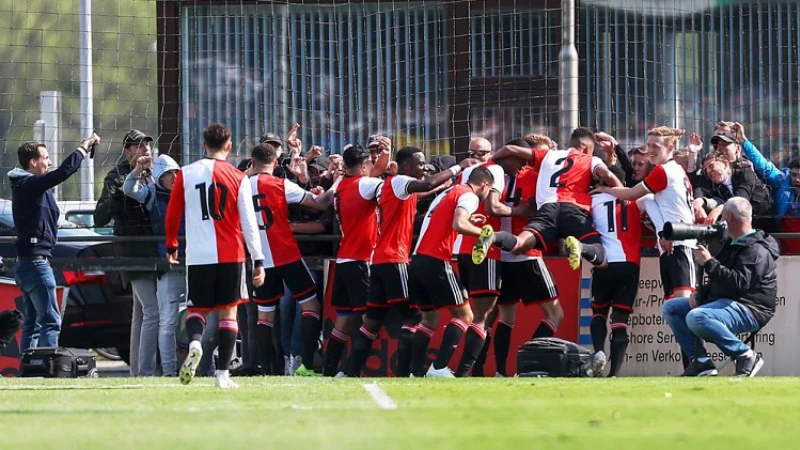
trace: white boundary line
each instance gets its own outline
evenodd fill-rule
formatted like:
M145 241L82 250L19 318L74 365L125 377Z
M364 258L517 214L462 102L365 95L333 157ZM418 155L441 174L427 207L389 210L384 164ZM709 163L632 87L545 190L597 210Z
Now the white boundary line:
M363 388L367 391L378 406L382 409L397 409L397 404L375 383L370 384L362 384Z

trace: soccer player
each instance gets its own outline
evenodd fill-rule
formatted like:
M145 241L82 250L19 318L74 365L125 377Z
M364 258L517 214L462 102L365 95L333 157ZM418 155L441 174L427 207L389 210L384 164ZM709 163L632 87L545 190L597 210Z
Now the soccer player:
M253 263L253 286L260 287L264 281L263 255L253 206L251 186L247 176L226 161L231 149L231 130L222 123L212 123L205 128L203 134L206 157L182 168L177 174L165 221L167 259L172 264L178 264L178 234L182 216L185 216L188 314L185 325L190 342L188 355L180 370L180 379L183 384L191 383L202 355L201 340L207 314L216 309L219 319L219 361L215 385L220 388L238 388L237 384L230 379L229 368L238 332L237 306L249 299L245 277L245 242Z
M417 376L422 375L428 345L438 324L438 309L449 308L452 318L445 331L437 357L424 376L451 378L455 377L447 365L456 347L472 321L473 313L465 298L458 276L453 272L450 261L453 251L453 244L458 233L469 236L477 236L481 230L471 222L471 216L493 188L494 177L487 167L479 166L471 170L466 184L459 184L443 192L431 204L425 217L409 269L409 292L411 304L423 311L423 318L414 337L412 347L412 375Z
M678 138L682 133L678 130L662 126L649 130L647 145L651 163L655 166L642 182L632 187L598 187L596 191L610 194L624 200L636 200L652 192L661 215L662 223L658 223L648 208L648 213L656 226L660 236L664 222L693 224L694 220L692 208L693 199L692 186L684 170L672 157ZM696 270L691 251L696 245L696 240L670 241L661 238L659 243L663 251L660 257L660 269L665 298L688 298L695 289L696 277Z
M408 268L417 203L417 193L427 192L443 184L475 162L471 159L464 159L461 163L434 175L427 180L423 179L426 162L423 151L415 147L404 147L398 151L396 158L399 174L385 179L379 194L379 232L371 266L369 294L367 298L367 310L362 327L354 336L353 349L348 372L348 376L359 376L368 356L372 343L376 339L390 307L395 307L405 322L401 330L398 342L398 362L395 376L408 377L410 373L410 362L411 344L416 328L417 311L408 306Z
M334 206L342 233L342 237L333 274L332 305L338 314L326 348L324 364L324 376L345 376L344 372L339 375L337 371L342 355L346 348L349 337L358 321L358 315L366 310L366 303L370 285L369 263L377 240L378 225L377 200L383 180L368 176L373 168L369 152L359 145L348 145L342 155L345 166L345 175L333 188L335 193ZM391 140L381 137L381 153L388 154L391 148Z
M487 338L485 323L489 313L495 305L500 292L501 280L499 267L500 252L497 248L490 250L487 259L480 264L473 264L471 254L477 238L470 236L461 235L456 238L454 246L460 276L472 302L473 320L466 334L464 350L455 375L460 378L469 374L483 347ZM475 213L476 217L485 218L487 224L495 228L500 228L501 217L527 214L528 209L526 205L510 207L503 203L506 177L515 177L526 161L517 157L512 157L484 163L480 166L489 170L493 177L493 185L491 191ZM457 183L466 184L470 174L474 168L464 170ZM522 139L515 144L527 145Z
M592 196L592 214L595 227L600 234L605 256L606 264L593 268L591 305L593 312L590 328L595 353L592 358L594 376L601 377L606 363L605 344L607 333L607 322L611 311L610 378L617 375L624 361L628 342L627 327L628 317L633 311L634 302L638 290L641 255L641 212L636 202L618 199L606 193L597 193Z
M518 255L507 251L501 251L501 270L503 280L498 301L498 319L493 338L497 371L496 376L507 376L506 365L510 346L511 336L516 320L516 312L519 301L526 305L537 304L543 310L544 318L533 334L532 338L551 337L563 321L564 313L558 299L558 291L552 276L542 257L542 251L535 249L530 249ZM515 176L509 176L506 192L506 206L515 207L535 199L537 172L531 167L526 167ZM513 216L502 219L501 230L515 234L520 234L529 221L527 216ZM546 150L553 144L547 136L533 135L525 138L531 147Z
M333 191L319 197L301 188L290 180L276 176L274 172L277 165L279 152L275 144L263 143L254 147L251 153L251 183L253 199L264 256L264 265L266 273L265 283L254 291L253 300L258 306L258 320L256 331L260 348L268 365L272 360L272 336L277 302L284 296L284 282L302 309L301 327L302 339L301 364L294 372L301 376L316 376L312 364L320 329L320 316L321 306L316 295L316 285L303 259L289 221L289 204L299 204L307 208L323 211L332 203Z
M579 269L581 256L594 265L602 265L604 257L599 235L592 225L590 187L597 178L611 186L623 186L618 178L612 174L599 158L592 156L594 134L586 128L579 128L572 132L570 144L572 148L565 150L549 150L516 146L506 146L493 156L494 160L516 155L530 160L538 173L536 192L537 213L534 218L518 236L502 231L495 233L491 226L485 226L473 249L473 263L482 263L494 242L502 249L520 253L532 248L536 248L545 251L559 238L566 238L570 268Z

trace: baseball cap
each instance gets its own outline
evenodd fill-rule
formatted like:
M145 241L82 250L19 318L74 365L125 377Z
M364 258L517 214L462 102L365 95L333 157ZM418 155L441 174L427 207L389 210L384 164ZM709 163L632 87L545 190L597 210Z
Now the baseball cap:
M716 135L711 138L711 143L712 145L716 145L721 141L723 141L729 143L738 143L737 139L732 135L728 133L724 133L722 134Z
M436 172L446 170L453 166L457 164L457 161L455 157L451 155L438 155L431 160L431 164L438 170Z
M380 142L379 137L378 135L373 135L368 137L367 143L367 147L368 149L372 147L380 146Z
M266 134L261 137L259 143L270 143L275 144L280 146L284 146L284 143L281 137L275 133L271 132L267 132Z
M123 142L123 147L133 144L139 144L145 141L152 141L154 140L151 136L147 135L141 131L136 129L131 129L125 136Z
M427 163L429 164L425 164L424 169L425 172L432 173L437 173L441 171L437 168L437 167L432 164Z
M325 171L329 169L330 165L330 159L326 156L323 155L316 158L313 161L308 167L313 167L320 171Z

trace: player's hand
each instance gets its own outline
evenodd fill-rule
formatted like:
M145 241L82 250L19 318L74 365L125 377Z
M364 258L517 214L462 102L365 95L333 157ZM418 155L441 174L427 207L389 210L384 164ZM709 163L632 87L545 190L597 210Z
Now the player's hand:
M323 195L325 191L323 187L321 186L317 186L312 188L308 191L310 192L314 195L319 196L319 195Z
M388 138L384 136L378 136L379 146L380 149L382 153L390 154L391 153L392 145L392 141Z
M469 218L470 223L471 223L476 226L481 227L486 224L487 218L487 216L482 214L472 214Z
M306 153L305 158L307 162L310 162L322 155L324 151L323 147L316 145L315 145L310 148L308 152Z
M707 218L707 214L703 206L704 202L702 198L698 198L693 201L692 206L693 213L694 215L695 223L704 223L705 219Z
M177 250L173 252L167 252L166 257L167 260L170 264L175 265L179 264L178 257L178 252Z
M474 158L464 158L459 164L459 166L463 169L461 170L466 169L472 166L480 164L480 163L481 162Z
M744 129L743 124L736 122L731 125L731 129L736 139L740 144L747 140Z
M698 244L697 247L693 251L695 261L701 266L705 264L709 260L713 258L708 249L705 245Z
M253 286L257 288L263 286L265 279L265 271L262 265L254 268L252 282L253 280Z
M387 166L386 170L384 171L389 175L395 175L397 174L399 169L396 161L390 161Z
M609 193L610 195L610 187L606 186L597 186L590 192L590 196L591 195L602 193Z
M709 225L716 223L719 218L721 214L721 208L717 208L713 209L707 216L702 223Z
M618 145L618 143L614 137L604 132L599 132L594 135L596 140L605 142L611 144L612 149Z
M689 138L689 143L688 147L690 151L696 153L702 150L703 146L703 142L701 136L694 131Z
M672 241L670 241L662 237L662 238L659 239L659 243L661 247L667 255L672 255L674 250Z
M692 292L690 295L689 300L689 304L691 309L697 308L698 304L697 306L696 292Z

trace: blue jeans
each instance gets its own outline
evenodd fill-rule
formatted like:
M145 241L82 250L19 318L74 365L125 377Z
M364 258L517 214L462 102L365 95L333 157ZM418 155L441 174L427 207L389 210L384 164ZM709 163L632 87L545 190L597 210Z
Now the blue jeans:
M61 326L61 318L58 308L56 293L56 284L52 268L47 261L40 260L17 262L15 266L15 280L18 287L23 292L24 310L24 319L22 329L21 352L31 347L31 340L38 324L39 328L38 347L57 347Z
M691 358L696 358L700 363L709 359L703 341L707 341L715 344L728 356L736 357L742 355L750 348L736 336L741 333L759 330L759 325L749 308L733 300L727 299L719 299L692 309L689 304L689 298L675 298L664 303L663 314L671 329L681 349ZM699 353L695 355L695 342L697 338L701 339L697 349Z
M285 295L281 298L279 303L280 313L280 327L281 345L285 356L296 356L301 353L302 345L301 318L302 310L294 299L292 293L285 285Z
M161 358L162 375L167 376L177 376L176 333L179 310L179 305L185 296L186 280L184 273L171 271L163 274L157 279L157 287L156 294L158 305L158 347Z

